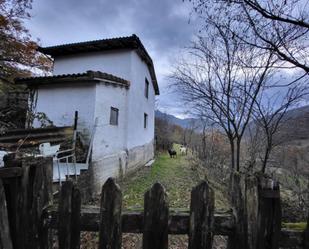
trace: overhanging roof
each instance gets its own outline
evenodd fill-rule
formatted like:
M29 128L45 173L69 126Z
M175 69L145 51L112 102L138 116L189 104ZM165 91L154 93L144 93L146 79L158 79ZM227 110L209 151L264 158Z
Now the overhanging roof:
M100 81L112 84L121 85L119 86L129 87L130 83L130 82L124 79L115 76L110 74L105 73L98 71L88 71L84 73L72 74L66 74L50 76L39 77L17 78L15 79L15 83L18 84L25 84L29 86L29 87L33 86L48 85L68 83L89 82Z
M43 52L42 53L50 55L55 58L59 56L76 54L89 52L102 51L106 51L120 49L130 49L135 50L142 60L144 60L148 67L151 77L151 78L156 94L159 95L159 89L154 68L153 62L147 51L143 45L138 37L134 33L132 36L98 40L76 43L65 44L56 46L46 47L39 47L37 51Z

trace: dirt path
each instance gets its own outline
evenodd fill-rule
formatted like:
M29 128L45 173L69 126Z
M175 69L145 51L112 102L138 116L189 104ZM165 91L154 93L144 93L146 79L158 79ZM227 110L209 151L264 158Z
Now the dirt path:
M129 208L143 208L143 203L144 193L156 182L160 182L165 188L167 192L169 201L169 206L173 208L189 208L190 202L190 194L192 187L198 184L199 178L196 171L192 170L188 158L184 155L179 155L179 151L178 149L177 158L170 158L167 153L161 154L157 157L155 163L150 168L143 167L132 176L129 177L122 182L123 200L124 209Z

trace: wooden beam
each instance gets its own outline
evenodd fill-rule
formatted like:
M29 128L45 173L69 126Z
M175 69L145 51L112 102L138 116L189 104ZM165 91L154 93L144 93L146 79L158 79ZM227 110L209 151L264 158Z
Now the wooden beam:
M184 210L170 209L169 215L168 230L168 234L189 234L189 220L190 215L188 210ZM139 210L135 211L133 210L122 212L122 233L143 233L143 211ZM97 206L82 206L81 211L81 231L99 231L100 217L100 208ZM233 215L229 212L224 212L220 213L215 213L214 218L214 235L228 235L232 234L234 227L234 220ZM45 217L49 217L46 224L48 224L50 228L57 229L58 219L58 214L57 207L55 206L47 209L46 212L49 214Z
M22 176L22 171L23 171L21 167L11 167L7 168L0 168L0 178L12 178Z

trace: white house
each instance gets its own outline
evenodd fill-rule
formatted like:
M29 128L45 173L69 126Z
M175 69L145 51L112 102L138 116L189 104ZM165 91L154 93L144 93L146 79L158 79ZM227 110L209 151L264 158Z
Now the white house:
M79 115L78 122L78 131L87 139L97 118L97 125L93 143L91 170L94 190L99 191L103 182L110 176L118 176L146 163L154 157L154 119L155 95L159 95L159 90L152 60L137 35L133 36L61 45L49 47L39 48L40 51L54 58L53 76L17 79L16 83L26 84L35 95L35 112L44 112L55 126L67 126L72 125L75 111L77 110ZM35 122L33 126L39 126Z

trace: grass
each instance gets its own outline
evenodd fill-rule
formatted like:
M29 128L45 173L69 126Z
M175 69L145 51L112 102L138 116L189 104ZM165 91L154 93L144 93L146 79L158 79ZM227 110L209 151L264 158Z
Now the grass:
M123 192L123 205L125 209L132 209L137 210L143 208L144 200L144 193L156 182L160 182L165 187L168 197L170 207L180 209L188 209L190 205L190 197L192 188L198 184L201 181L197 169L191 165L192 161L190 161L189 156L180 155L179 151L180 147L178 144L174 146L177 152L177 158L172 158L166 153L162 153L156 157L156 160L152 167L144 167L132 175L128 177L120 184ZM217 210L224 210L228 209L228 203L223 193L224 192L224 188L215 182L209 181L215 192L215 205Z
M165 188L167 192L169 201L169 206L173 208L188 208L190 204L190 194L192 187L198 184L199 180L197 172L192 170L186 157L179 154L179 145L174 145L177 152L177 158L170 158L167 153L163 153L157 156L155 163L149 168L143 168L135 173L134 176L129 177L122 182L124 208L135 208L133 209L143 208L143 203L144 193L156 182L160 182Z

